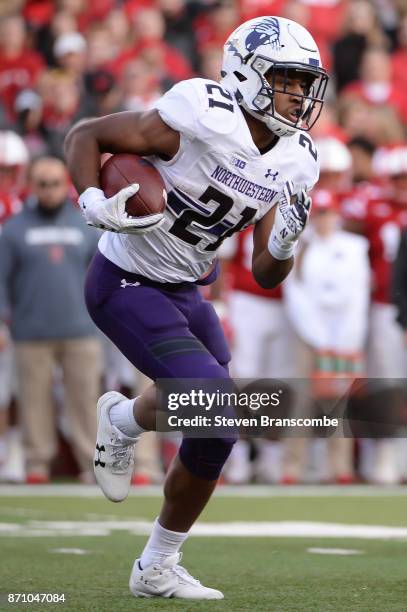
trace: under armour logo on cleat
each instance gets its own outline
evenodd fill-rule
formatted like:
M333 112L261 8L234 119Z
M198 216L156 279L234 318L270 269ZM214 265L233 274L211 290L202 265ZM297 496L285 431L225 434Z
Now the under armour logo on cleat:
M279 172L273 173L271 169L268 169L265 175L265 178L267 178L271 177L273 182L274 180L275 182L277 175L278 177Z
M96 466L100 465L100 467L104 468L106 464L105 462L101 461L101 453L104 452L105 452L105 446L103 445L99 447L98 443L97 445L96 443L96 450L98 453L98 458L94 460L94 465Z
M130 283L127 282L126 279L122 279L121 282L121 286L122 288L126 288L128 286L133 286L135 287L140 286L141 283L140 282Z

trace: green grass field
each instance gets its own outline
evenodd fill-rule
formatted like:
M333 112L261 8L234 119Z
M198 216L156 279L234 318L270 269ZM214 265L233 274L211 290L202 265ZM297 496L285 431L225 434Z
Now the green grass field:
M184 546L184 564L191 573L207 584L223 591L226 599L214 602L183 602L179 600L133 599L127 587L131 566L146 540L146 536L132 533L133 522L151 521L158 513L160 497L135 496L120 504L113 504L100 497L11 496L2 494L0 486L0 610L43 610L116 612L134 610L206 611L337 612L407 612L407 536L402 534L396 539L348 537L343 538L311 536L305 537L233 537L229 536L191 537ZM270 495L257 497L215 496L200 522L230 524L237 521L253 524L257 522L278 523L277 528L292 521L369 526L407 527L407 493L370 495L306 494L296 495L294 490L275 496L270 488ZM10 604L5 594L10 593L65 593L65 604ZM310 554L309 547L355 549L361 553L352 555ZM105 535L80 535L90 528L100 529L107 526ZM60 548L72 550L64 553L53 552ZM74 554L73 549L81 549L86 554Z

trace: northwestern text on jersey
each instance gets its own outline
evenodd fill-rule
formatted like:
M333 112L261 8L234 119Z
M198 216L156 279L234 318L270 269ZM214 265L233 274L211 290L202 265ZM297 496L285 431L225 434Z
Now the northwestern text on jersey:
M277 193L276 191L252 182L218 165L217 166L210 176L219 182L247 196L260 201L271 202Z

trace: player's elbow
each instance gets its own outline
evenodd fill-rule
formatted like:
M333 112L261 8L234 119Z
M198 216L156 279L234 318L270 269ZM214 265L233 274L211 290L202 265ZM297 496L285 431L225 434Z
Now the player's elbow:
M267 274L267 275L253 267L252 272L254 278L256 282L261 288L266 289L274 289L279 285L281 281L279 278L275 278L273 274Z
M64 142L64 148L65 154L68 154L71 149L75 143L83 138L87 138L91 135L92 131L92 126L93 120L89 119L83 119L77 123L70 129L65 137Z
M259 256L252 262L252 273L254 278L258 285L264 289L274 289L281 283L282 283L289 273L292 268L293 262L293 257L286 260L277 260L271 257L269 253L268 254Z

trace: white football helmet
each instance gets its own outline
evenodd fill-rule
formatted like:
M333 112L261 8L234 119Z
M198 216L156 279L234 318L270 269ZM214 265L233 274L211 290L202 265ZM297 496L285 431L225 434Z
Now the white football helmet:
M352 157L347 146L336 138L332 137L321 137L323 138L316 139L314 143L319 153L320 163L320 172L331 172L342 173L350 170L352 166Z
M329 76L322 67L319 51L311 34L302 26L292 20L273 16L264 16L247 21L236 29L225 42L221 74L223 86L236 96L238 103L252 115L266 124L270 130L278 136L291 136L299 130L308 131L314 125L320 114ZM298 118L293 122L276 112L274 94L279 93L291 95L287 87L287 78L293 74L304 77L309 86L303 95L296 96L301 98L301 106L298 112ZM284 85L277 88L274 83L277 75L284 75Z
M29 152L23 140L18 134L11 130L0 130L0 191L7 192L18 192L23 188L26 181L26 171L29 160Z
M11 130L0 130L0 166L15 166L28 164L29 159L29 152L22 138L15 132Z
M402 144L391 149L379 149L375 155L373 162L373 166L377 174L388 179L387 191L390 198L394 199L398 204L404 207L407 205L407 147Z
M380 149L374 161L374 165L377 173L383 176L392 177L396 176L407 175L407 146L397 146L391 149Z

